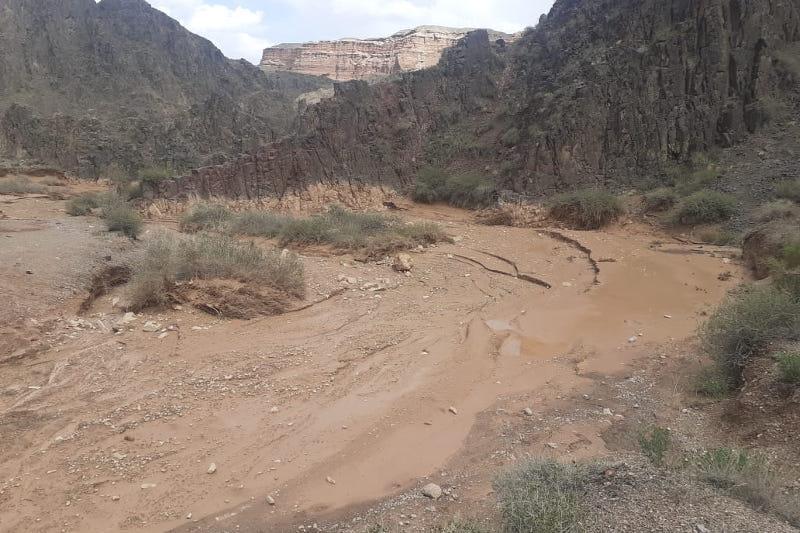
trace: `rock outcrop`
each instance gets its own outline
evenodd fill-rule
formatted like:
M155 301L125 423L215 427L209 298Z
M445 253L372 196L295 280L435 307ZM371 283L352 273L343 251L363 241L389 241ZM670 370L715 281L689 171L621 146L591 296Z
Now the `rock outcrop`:
M421 165L436 165L456 172L468 170L490 173L502 188L529 194L543 194L584 184L615 184L657 178L662 167L685 162L697 154L736 144L764 126L778 110L796 117L800 79L797 61L800 38L800 0L558 0L548 16L512 44L492 40L485 31L472 32L444 53L437 67L400 75L395 81L370 85L360 81L335 84L335 96L307 109L292 135L226 165L202 169L159 185L152 193L170 195L193 193L237 196L284 195L316 181L342 182L365 181L402 188L412 183Z
M333 41L281 44L265 49L260 67L266 71L285 71L325 77L338 81L351 80L370 80L404 72L419 70L436 65L445 49L452 46L473 29L422 26L409 30L404 30L386 38L364 39L345 38ZM513 36L491 31L491 39L513 40Z
M111 165L126 173L151 164L187 169L252 150L286 132L295 116L294 97L330 82L293 74L266 74L247 62L229 60L207 40L190 33L177 23L142 0L2 0L0 7L0 157L37 160L90 177L106 172Z

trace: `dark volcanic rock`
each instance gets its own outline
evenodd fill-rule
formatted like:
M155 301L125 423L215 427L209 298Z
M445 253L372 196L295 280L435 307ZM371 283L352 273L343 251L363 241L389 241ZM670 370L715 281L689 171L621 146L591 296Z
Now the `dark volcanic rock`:
M93 177L113 163L125 172L153 163L187 169L223 155L236 155L254 149L287 130L295 114L294 97L327 83L312 77L282 74L267 76L249 62L229 60L208 41L185 30L178 23L141 0L3 0L0 8L0 156L36 159Z
M412 182L420 166L426 164L491 173L503 188L530 194L541 194L582 184L633 182L658 173L664 166L684 162L694 155L737 144L762 127L779 104L796 114L798 72L792 72L800 38L800 0L559 0L547 17L513 44L490 40L485 32L474 32L444 54L437 68L402 75L397 81L376 85L353 82L336 85L336 96L306 110L294 134L223 166L201 169L151 192L170 196L192 192L238 196L281 195L315 181L343 182L361 180L401 187Z

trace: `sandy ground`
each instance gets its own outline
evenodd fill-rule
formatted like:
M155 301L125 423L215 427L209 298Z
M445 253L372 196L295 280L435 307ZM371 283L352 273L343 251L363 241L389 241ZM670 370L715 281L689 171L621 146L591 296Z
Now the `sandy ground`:
M0 368L0 531L296 531L299 526L330 523L342 530L342 519L435 479L446 486L448 465L475 465L465 493L486 498L495 471L514 461L501 428L524 425L538 436L528 448L531 453L570 459L603 455L607 450L602 435L618 417L613 404L596 397L597 386L625 379L649 361L676 353L661 346L676 346L693 335L702 315L716 305L741 274L729 250L686 245L655 236L648 227L629 224L601 232L561 232L590 248L600 270L596 280L585 253L539 230L475 226L465 212L441 207L412 209L407 217L438 220L457 241L413 254L415 265L410 277L393 272L389 265L357 263L347 256L305 256L311 307L286 315L246 321L223 321L186 309L139 317L118 335L110 327L119 317L105 296L88 316L76 317L78 303L93 268L113 260L129 244L101 232L96 218L66 218L62 203L43 199L13 199L1 208L8 218L0 221L0 273L6 306L3 322L48 321L48 343L29 355L8 360ZM171 329L165 333L141 331L148 319ZM528 275L548 282L550 289L527 281Z

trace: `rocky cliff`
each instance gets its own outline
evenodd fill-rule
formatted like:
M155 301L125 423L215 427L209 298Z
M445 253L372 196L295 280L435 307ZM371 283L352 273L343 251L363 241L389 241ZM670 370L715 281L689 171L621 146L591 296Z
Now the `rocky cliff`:
M409 30L401 31L387 38L365 39L345 39L297 44L280 44L264 50L261 66L265 71L285 71L327 77L333 80L367 80L430 67L437 64L444 50L452 46L472 30L434 26L422 26ZM491 39L513 40L512 36L491 31Z
M398 80L371 86L359 81L336 85L336 96L308 109L294 134L227 165L202 169L163 185L154 193L169 195L191 192L249 196L288 193L312 181L368 181L402 187L412 182L421 165L432 164L456 171L474 169L493 175L501 187L523 193L540 194L588 183L625 183L658 176L660 169L741 141L779 115L797 118L799 69L797 61L800 37L800 0L558 0L548 16L511 45L493 41L485 32L473 32L445 53L437 67L402 75Z
M113 166L124 172L134 172L139 167L153 164L184 169L251 150L287 131L295 113L294 98L300 93L320 87L324 82L308 77L286 74L268 76L247 62L229 60L208 41L185 30L178 23L140 0L4 0L0 5L0 121L0 157L40 160L88 176L97 176Z

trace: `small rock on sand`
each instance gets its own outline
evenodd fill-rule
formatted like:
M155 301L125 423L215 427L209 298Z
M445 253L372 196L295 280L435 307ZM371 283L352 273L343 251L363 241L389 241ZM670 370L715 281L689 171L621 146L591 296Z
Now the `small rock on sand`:
M208 468L207 473L209 474L213 474L217 471L217 467L215 463L211 463Z
M412 270L413 266L413 261L410 255L404 253L400 253L395 256L393 263L393 269L398 272L407 272Z
M274 506L276 502L272 496L267 496L266 500L269 505Z
M455 415L459 414L458 413L457 409L455 407L451 406L450 406L448 410L451 413Z
M531 408L527 407L524 410L523 408L523 413L527 416L533 416L533 412Z
M422 494L425 496L434 500L438 500L442 495L442 491L441 487L433 483L429 483L422 488Z
M152 321L148 321L142 326L142 331L147 332L155 332L162 328L161 327L158 323Z
M336 481L329 476L327 477L326 478L326 482L332 485L335 485L336 483Z

